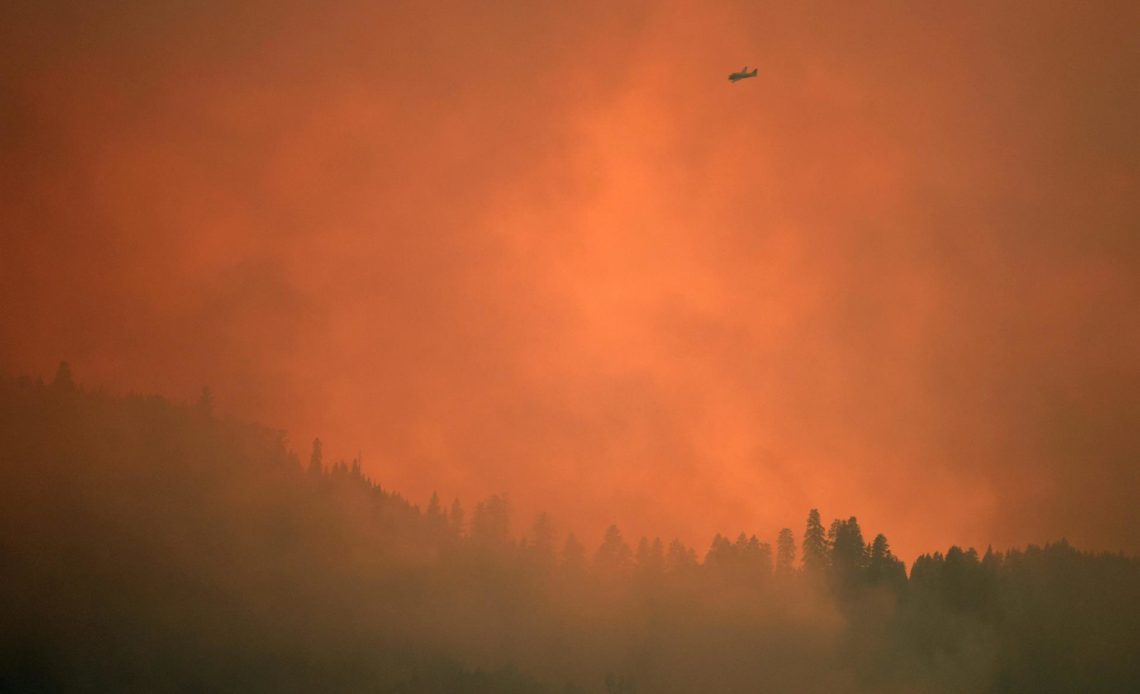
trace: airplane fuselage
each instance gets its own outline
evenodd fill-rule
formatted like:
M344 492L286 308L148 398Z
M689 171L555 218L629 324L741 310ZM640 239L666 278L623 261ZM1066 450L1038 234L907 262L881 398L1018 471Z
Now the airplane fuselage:
M731 73L728 78L731 82L735 82L749 78L756 77L758 73L758 68L749 72L745 70L743 71Z

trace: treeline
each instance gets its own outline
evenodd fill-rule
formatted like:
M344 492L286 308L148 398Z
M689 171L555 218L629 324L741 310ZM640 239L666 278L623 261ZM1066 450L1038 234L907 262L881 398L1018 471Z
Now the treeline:
M516 532L507 498L494 495L469 507L433 497L423 510L364 476L359 461L326 462L319 440L302 462L285 445L283 433L215 417L208 392L195 404L176 404L157 397L120 397L78 388L65 364L49 384L22 379L0 382L0 691L116 690L466 692L787 692L1140 691L1140 562L1130 556L1085 554L1063 542L1001 553L958 548L919 557L908 572L881 533L868 540L855 517L825 523L812 509L802 530L783 529L772 541L750 535L718 536L702 551L664 538L628 539L613 525L596 541L561 533L544 513Z

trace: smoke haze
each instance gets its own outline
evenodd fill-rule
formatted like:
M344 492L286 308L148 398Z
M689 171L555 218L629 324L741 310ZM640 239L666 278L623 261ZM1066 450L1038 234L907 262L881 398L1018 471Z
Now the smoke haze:
M539 510L592 539L609 523L702 544L715 532L773 534L812 507L888 530L901 557L953 543L1002 546L1067 537L1086 549L1140 549L1140 238L1140 61L1136 4L957 3L952 6L718 3L341 3L21 2L7 3L0 30L0 370L48 375L66 358L85 384L192 399L209 384L221 411L283 427L298 451L320 435L332 457L362 455L366 473L422 504L435 489L447 500L506 492L522 519ZM746 63L759 77L731 86L724 77Z

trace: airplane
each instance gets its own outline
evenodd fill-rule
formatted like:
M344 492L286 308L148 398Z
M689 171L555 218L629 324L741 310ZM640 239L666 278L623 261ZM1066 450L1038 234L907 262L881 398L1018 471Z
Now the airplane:
M728 78L732 82L734 83L741 80L757 76L758 68L754 69L750 72L748 70L746 65L740 72L731 73Z

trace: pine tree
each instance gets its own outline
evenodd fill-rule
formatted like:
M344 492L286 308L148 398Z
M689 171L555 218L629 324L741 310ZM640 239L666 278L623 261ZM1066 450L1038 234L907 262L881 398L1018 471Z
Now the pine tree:
M644 536L642 536L639 541L635 554L635 560L636 564L639 569L643 567L648 563L650 554L650 544L648 538Z
M779 533L777 543L776 573L780 575L790 575L794 570L794 565L796 553L795 543L793 534L791 530L787 528L783 528Z
M660 574L664 569L665 562L664 551L664 546L660 537L655 537L650 547L649 557L647 565L647 569L654 574Z
M530 551L540 564L547 565L553 563L555 550L554 545L554 527L549 515L543 511L536 518L531 530Z
M447 519L444 514L439 498L438 493L433 491L425 513L425 517L429 527L435 532L443 530L447 525Z
M866 545L856 518L852 516L846 521L837 521L833 524L834 536L831 551L831 566L840 585L847 587L853 587L860 579L867 564Z
M471 536L477 543L487 546L503 546L509 544L509 519L510 513L508 499L503 495L492 495L477 504L472 517L471 528Z
M803 566L806 573L812 576L819 577L826 573L828 566L828 544L818 509L810 509L802 545L802 554Z
M465 514L459 499L455 498L451 506L449 517L449 525L452 532L457 536L462 536L465 532Z
M873 570L882 565L890 555L889 545L886 537L881 533L876 535L871 545L869 553L869 568Z
M869 550L868 577L871 583L876 583L881 582L886 576L889 569L889 564L893 557L891 553L887 539L881 532L874 539Z
M628 568L632 558L632 552L629 546L624 541L619 528L615 525L611 525L606 530L603 542L595 554L595 564L599 570L609 573L622 573Z
M770 544L765 542L760 542L754 534L749 540L750 562L756 572L765 577L772 575L772 549Z
M886 537L880 533L874 539L868 551L867 579L872 584L885 584L900 592L906 588L906 575L905 566L892 553Z
M579 542L574 534L570 533L567 538L562 551L562 566L565 571L572 573L576 573L585 569L585 547Z
M321 475L323 471L322 461L323 459L323 446L320 438L315 438L312 445L312 449L310 457L309 472L315 476Z
M58 366L54 379L51 385L54 390L65 392L70 392L76 390L76 386L74 381L69 363L65 361L61 361Z
M696 556L692 549L688 548L678 539L674 538L670 543L665 559L665 568L668 573L677 573L684 572L696 566Z
M211 389L208 387L203 387L196 405L198 412L207 418L213 416L214 398Z
M709 568L722 569L726 569L732 562L734 554L734 549L733 544L725 537L717 532L713 539L709 549L704 559L704 566ZM741 538L747 540L741 533Z

